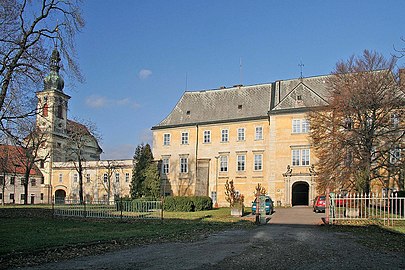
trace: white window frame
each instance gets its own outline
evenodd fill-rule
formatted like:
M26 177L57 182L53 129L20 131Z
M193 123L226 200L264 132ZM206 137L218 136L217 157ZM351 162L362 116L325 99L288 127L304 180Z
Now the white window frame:
M120 174L121 173L117 172L115 174L115 182L118 183L120 182Z
M310 164L310 148L304 148L300 149L292 149L291 152L291 162L292 166L309 166Z
M187 132L182 132L181 135L181 144L183 145L187 145L189 142L189 133Z
M262 171L263 169L263 154L254 154L254 171Z
M108 175L109 174L105 173L103 175L103 181L104 183L108 183Z
M244 154L242 155L237 155L237 171L240 172L245 171L246 169L246 155Z
M209 130L204 130L204 143L211 143L211 131Z
M263 140L263 126L256 126L255 129L255 140Z
M245 141L245 128L238 128L237 131L237 137L238 141Z
M59 183L62 183L63 181L63 174L61 173L59 173Z
M87 183L90 183L91 181L90 174L86 174L86 179Z
M308 133L310 130L310 124L308 119L302 119L301 122L301 133Z
M170 133L164 133L163 136L163 145L168 146L170 145L171 135Z
M292 133L301 133L301 119L293 119L292 122Z
M181 157L180 160L180 173L188 173L188 158L186 157Z
M229 142L229 130L227 129L222 129L221 132L221 142Z
M130 177L130 173L126 172L125 175L125 182L129 182Z
M78 174L74 173L76 174L73 174L73 182L76 182L74 183L78 182Z
M220 156L219 161L220 172L228 172L228 156Z
M162 173L165 174L169 174L170 164L170 159L168 158L163 158L162 161Z

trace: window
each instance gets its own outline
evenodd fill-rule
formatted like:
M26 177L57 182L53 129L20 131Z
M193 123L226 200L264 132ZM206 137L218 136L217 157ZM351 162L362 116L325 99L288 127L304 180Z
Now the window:
M40 168L44 168L45 163L44 160L40 160Z
M79 175L75 174L73 176L73 182L75 182L75 184L78 180L78 176Z
M41 180L41 184L44 184L44 177L42 175Z
M180 172L183 173L187 173L188 171L188 158L186 158L182 157L181 159L180 157Z
M306 119L293 119L292 122L292 133L308 133L310 128L309 121Z
M246 157L245 155L238 155L237 158L237 170L240 171L245 171L245 167Z
M23 186L25 182L25 178L23 177L21 177L20 180L20 184Z
M44 199L44 193L41 193L40 196L41 201L45 200Z
M120 180L120 174L119 173L115 173L115 182L117 182L117 184Z
M255 140L262 140L263 138L263 130L262 126L258 126L260 127L256 127L255 130Z
M10 185L14 185L15 183L15 176L11 176L10 179Z
M262 169L262 163L263 155L261 154L255 154L254 157L254 170L257 171L261 171Z
M292 152L292 165L295 166L309 166L310 164L310 149L293 149Z
M224 129L222 130L221 131L221 142L228 142L229 138L229 133L228 129Z
M211 131L209 130L205 130L204 133L204 143L210 143L211 141Z
M130 174L129 173L125 173L125 182L129 182Z
M0 193L0 200L4 199L3 198L3 193Z
M4 180L4 176L0 176L0 185L4 185L5 181Z
M212 191L211 194L211 198L214 203L217 202L217 192L216 191Z
M189 136L188 132L182 132L181 137L181 144L188 144L188 136Z
M108 177L107 173L104 173L103 178L104 183L107 183L108 181Z
M162 161L162 173L164 174L168 174L169 172L169 158L163 158Z
M29 179L31 180L31 186L36 186L36 179L34 178Z
M228 170L228 156L220 156L220 171L223 172L227 172Z
M59 177L59 183L62 183L63 181L63 176L60 172Z
M21 194L20 196L20 200L23 201L24 201L25 195L26 194Z
M238 128L238 132L237 135L238 141L244 141L245 139L245 128Z
M308 149L302 149L301 152L301 165L304 166L309 166L310 164L310 150Z
M298 119L293 119L292 122L292 133L300 133L301 129L300 131L300 120Z
M170 145L170 135L171 134L167 133L163 135L163 145Z
M14 198L14 193L10 193L9 198L11 201L15 201L14 200L15 196Z
M399 118L398 114L394 113L391 114L391 119L392 127L394 128L398 128L399 122Z
M90 174L86 174L86 182L89 183L91 182Z
M302 119L301 128L302 126L301 132L303 133L307 133L309 132L310 124L309 126L309 121L306 119Z
M401 149L398 147L393 148L395 149L390 150L390 163L393 164L397 163L400 160L401 156Z

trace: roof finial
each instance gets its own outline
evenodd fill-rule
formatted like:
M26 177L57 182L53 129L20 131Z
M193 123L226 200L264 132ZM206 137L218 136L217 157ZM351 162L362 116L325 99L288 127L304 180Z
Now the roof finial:
M298 65L300 68L300 78L302 81L303 77L303 69L304 65L301 60L300 63Z
M299 66L301 71L300 74L300 78L302 81L302 70L304 66L304 65L301 60L300 63L297 65Z

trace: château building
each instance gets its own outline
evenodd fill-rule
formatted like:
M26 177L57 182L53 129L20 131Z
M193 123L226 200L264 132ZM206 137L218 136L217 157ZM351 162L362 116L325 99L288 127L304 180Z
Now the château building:
M153 128L153 152L155 159L161 160L162 188L165 195L207 195L220 205L227 205L224 193L225 182L233 179L236 190L245 196L245 201L248 205L254 198L255 187L259 184L263 185L276 204L288 206L295 205L309 205L316 194L315 180L316 176L313 165L316 161L308 135L309 124L305 116L311 107L326 105L326 76L311 77L279 81L271 83L247 86L237 85L233 87L191 92L185 92L169 115Z

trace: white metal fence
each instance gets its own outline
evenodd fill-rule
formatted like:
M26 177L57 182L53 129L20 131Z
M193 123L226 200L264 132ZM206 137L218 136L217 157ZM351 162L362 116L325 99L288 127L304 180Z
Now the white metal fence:
M388 197L377 194L348 194L344 196L331 194L328 199L326 212L329 219L329 223L332 224L336 221L343 220L377 220L391 223L398 220L405 220L405 216L404 212L405 208L405 197L399 197L396 195Z
M161 219L163 214L162 209L162 201L141 201L143 200L125 201L117 200L113 202L99 201L86 202L83 204L76 200L56 200L54 204L54 215L58 216L92 218L123 218L130 219L128 218L137 219Z

